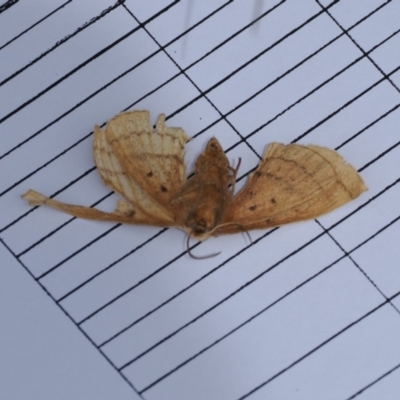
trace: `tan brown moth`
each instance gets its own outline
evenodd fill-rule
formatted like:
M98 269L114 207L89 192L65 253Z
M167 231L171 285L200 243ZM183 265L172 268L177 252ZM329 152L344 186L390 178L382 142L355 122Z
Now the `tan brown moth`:
M109 213L87 207L66 204L46 197L38 192L30 190L22 196L33 206L46 205L80 218L127 223L182 228L189 236L202 240L214 236L267 228L298 221L316 218L354 199L367 189L360 175L336 151L323 147L273 143L269 145L262 160L243 188L235 196L234 189L238 168L232 168L217 138L211 138L197 160L193 177L187 179L184 158L185 143L190 139L181 128L166 128L164 115L159 116L155 131L150 122L149 111L132 111L118 115L109 121L104 131L95 126L93 148L95 163L105 184L126 199L118 202L115 212Z

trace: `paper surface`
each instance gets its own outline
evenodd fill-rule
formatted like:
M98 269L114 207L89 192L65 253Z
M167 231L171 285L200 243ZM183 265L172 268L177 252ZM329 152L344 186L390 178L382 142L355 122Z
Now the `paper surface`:
M0 3L0 298L2 306L0 389L9 398L105 398L158 400L181 399L398 399L400 395L400 249L399 245L400 117L400 1L323 0L150 1L16 1ZM217 136L233 166L241 158L238 189L244 184L247 174L257 165L269 141L315 144L337 149L360 173L370 189L353 202L319 219L251 233L252 244L243 234L217 238L195 246L192 253L203 255L221 251L219 256L199 261L186 254L184 233L178 230L80 220L47 208L31 208L19 197L30 188L63 201L112 211L119 198L103 185L94 165L91 149L93 125L102 125L123 109L150 109L153 123L162 111L167 115L167 126L181 126L193 139L187 145L186 159L190 170L209 137Z

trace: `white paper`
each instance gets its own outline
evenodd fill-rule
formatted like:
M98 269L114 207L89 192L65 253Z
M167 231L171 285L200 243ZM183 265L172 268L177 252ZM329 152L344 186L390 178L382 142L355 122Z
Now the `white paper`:
M400 111L399 1L326 0L138 1L32 2L21 0L0 4L0 271L2 312L0 386L7 398L139 398L152 400L185 399L397 399L400 394L400 286L399 251ZM267 145L271 141L309 143L336 148L361 174L369 190L354 201L319 219L268 230L251 232L252 243L243 234L211 239L192 248L196 256L220 252L219 256L199 261L188 257L183 231L80 220L47 208L31 208L19 197L31 188L65 202L113 210L118 197L103 185L95 168L91 152L93 127L128 109L149 109L153 120L164 111L168 126L181 126L193 139L187 145L186 158L189 169L209 138L216 136L233 166L241 159L238 188L244 184L246 175L257 165Z

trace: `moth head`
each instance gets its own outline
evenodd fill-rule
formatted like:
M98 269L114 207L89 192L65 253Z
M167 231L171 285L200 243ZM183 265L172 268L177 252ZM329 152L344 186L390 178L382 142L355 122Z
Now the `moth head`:
M204 240L208 238L211 231L215 228L216 222L216 215L215 210L205 207L200 207L188 215L186 222L186 226L190 232L191 236L199 240Z
M193 237L199 241L203 241L209 238L213 232L215 228L215 215L208 210L199 208L194 212L190 213L186 221L187 239L187 251L190 257L197 259L205 259L217 256L221 252L209 254L204 256L197 256L192 253L190 247L190 239Z

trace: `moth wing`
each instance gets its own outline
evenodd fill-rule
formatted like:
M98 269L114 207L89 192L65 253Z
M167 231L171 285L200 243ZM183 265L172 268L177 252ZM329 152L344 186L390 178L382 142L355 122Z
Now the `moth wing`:
M120 165L125 172L128 179L134 181L147 196L168 212L172 214L171 200L175 194L179 192L186 180L186 171L184 161L184 152L185 144L189 138L181 128L166 128L165 123L165 116L161 115L158 120L155 131L150 122L150 115L148 111L131 111L133 112L122 113L108 122L105 132L106 139Z
M44 195L33 190L30 190L22 196L32 206L47 206L71 215L75 217L94 220L114 222L134 224L161 226L168 227L175 226L175 221L166 219L156 215L156 216L140 213L132 204L124 202L120 200L114 213L105 212L94 208L70 204L64 203L45 196Z
M105 184L113 190L123 196L131 203L137 218L145 220L146 216L149 217L167 221L173 221L173 215L160 205L150 196L146 192L133 178L129 176L116 154L114 152L106 136L106 132L96 125L94 131L93 151L95 162L100 175ZM117 207L116 212L122 212Z
M292 222L315 218L332 210L344 204L357 197L367 189L362 179L356 170L350 165L335 151L327 148L316 146L304 146L295 144L285 145L273 142L267 149L263 159L256 170L250 177L248 183L237 195L228 207L222 226L215 233L219 234L239 232L244 230L259 229L276 226Z

